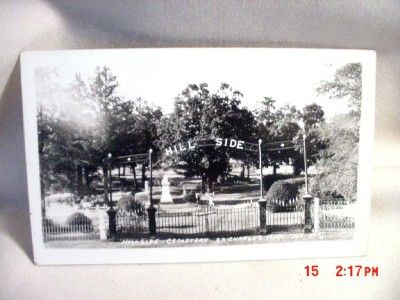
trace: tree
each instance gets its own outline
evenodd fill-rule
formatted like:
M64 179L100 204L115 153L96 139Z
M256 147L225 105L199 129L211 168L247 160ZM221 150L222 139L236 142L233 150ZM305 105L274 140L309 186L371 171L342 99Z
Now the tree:
M111 124L110 150L116 155L125 155L139 153L147 153L151 147L153 150L153 157L155 162L159 156L159 146L160 142L158 134L158 123L162 116L162 112L160 107L153 107L139 97L135 100L129 100L116 102L110 111L112 123ZM136 185L135 163L130 165L133 172L135 184ZM142 164L142 178L145 179L146 164ZM125 173L125 167L123 167L123 173Z
M116 79L106 67L97 69L94 78L87 84L78 73L69 87L63 88L58 82L58 78L55 70L37 70L36 74L38 106L38 118L39 148L41 164L42 180L48 191L55 188L62 190L75 190L79 184L80 168L84 167L86 184L89 185L90 181L89 174L98 169L90 165L97 166L101 164L105 154L110 149L111 124L113 120L110 113L120 99L115 95L115 90L118 85Z
M332 99L346 99L348 102L351 109L359 113L360 112L362 95L362 65L359 63L349 63L342 67L337 70L332 81L322 81L318 88L316 89L318 94L324 94L328 95Z
M301 112L294 106L287 105L277 108L275 105L276 101L269 97L265 97L261 104L257 115L259 135L266 144L271 143L288 141L297 145L296 149L285 149L268 152L268 148L264 147L263 160L264 166L272 166L274 176L276 175L277 169L282 163L293 164L293 175L299 175L304 169L303 140L302 128L298 125L303 122L307 133L306 145L308 152L308 163L311 164L315 163L317 156L319 150L323 148L323 144L318 137L317 129L324 120L324 112L321 106L314 104L306 105Z
M162 120L162 143L165 148L178 141L209 139L213 139L216 137L229 137L248 140L254 135L254 117L250 111L245 108L240 107L241 100L241 93L232 89L228 84L222 83L217 92L212 94L209 92L207 84L204 83L199 85L194 84L188 85L175 100L175 110L171 115ZM226 176L230 170L230 158L240 159L239 153L234 150L221 147L204 147L191 151L181 152L171 163L180 164L184 171L186 176L201 176L202 180L203 192L207 184L209 192L213 190L213 183L220 177ZM247 161L248 157L241 157Z
M115 125L115 112L113 111L122 100L121 98L116 95L116 90L118 86L117 78L111 72L109 68L105 67L101 68L97 66L94 77L89 84L89 98L92 103L95 112L97 113L96 118L101 125L96 132L97 136L97 147L102 150L100 154L102 158L108 153L105 153L112 150L111 142L115 133L114 129Z
M75 166L72 164L71 155L74 151L72 143L73 139L73 132L67 121L71 114L65 106L65 94L58 82L59 78L56 70L44 69L36 69L35 79L36 83L37 110L38 137L39 143L40 165L41 185L42 199L44 200L46 191L57 190L62 190L65 188L73 188L75 181Z
M311 182L311 187L314 194L321 196L326 196L327 194L340 195L349 199L354 199L356 195L358 156L359 132L359 120L362 91L361 86L362 79L361 64L347 64L336 71L333 81L327 82L322 82L316 92L329 94L332 99L341 99L348 101L350 109L348 113L335 116L330 122L326 122L320 129L321 140L326 143L326 148L320 152L320 159L316 162L316 166L319 173Z
M357 128L357 124L353 115L349 114L342 114L335 117L328 123L324 124L320 129L321 139L327 142L327 148L321 151L320 157L316 163L316 167L318 171L317 175L311 182L311 188L313 193L317 196L323 197L329 195L343 196L348 199L354 199L356 195L357 185L358 148L359 136Z
M298 123L301 118L301 114L295 106L286 105L277 109L275 106L276 101L271 98L266 97L262 103L259 114L257 115L259 136L260 136L265 144L270 143L295 140L299 133L300 129ZM283 162L288 164L299 155L294 149L281 149L283 150L271 151L263 151L263 166L273 166L273 174L276 175L277 169ZM265 147L264 145L264 150L269 150Z
M142 99L131 100L120 97L117 92L118 84L117 77L106 67L97 67L93 77L85 81L78 73L72 82L64 87L60 84L56 70L40 69L36 70L36 77L38 105L38 123L39 145L42 185L42 192L55 189L72 191L81 190L84 181L88 190L92 180L97 177L98 167L103 166L103 174L107 173L107 166L102 162L110 151L114 156L147 152L152 147L156 160L159 153L160 140L157 125L162 116L161 108L149 105ZM143 178L145 174L145 164L142 164Z
M300 117L302 121L306 135L307 166L315 164L319 157L320 151L326 147L326 144L321 137L320 128L325 122L324 116L324 112L321 106L314 103L309 105L304 106L303 110L301 113ZM298 146L292 157L293 172L295 176L299 175L304 169L304 164L303 133L301 129L298 134L294 140Z

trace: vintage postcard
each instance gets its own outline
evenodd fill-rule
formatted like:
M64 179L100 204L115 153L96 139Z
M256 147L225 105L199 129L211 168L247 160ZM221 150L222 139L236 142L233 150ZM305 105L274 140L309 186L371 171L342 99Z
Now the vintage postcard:
M21 64L26 156L34 258L37 264L160 263L250 260L363 255L366 250L370 201L371 159L374 126L375 52L365 50L228 48L179 48L175 49L134 49L25 52L21 54Z

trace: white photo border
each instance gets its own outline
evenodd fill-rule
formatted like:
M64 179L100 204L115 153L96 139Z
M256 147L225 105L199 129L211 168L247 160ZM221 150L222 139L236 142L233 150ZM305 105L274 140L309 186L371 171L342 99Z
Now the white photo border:
M304 258L315 258L365 255L367 251L368 226L370 210L372 175L372 158L374 131L375 109L375 94L376 52L372 50L312 49L257 48L166 48L164 49L121 49L45 51L23 52L21 56L21 79L23 103L23 116L28 190L34 262L40 265L93 264L169 263L198 262L217 262L255 260ZM73 52L77 55L89 51L94 55L101 52L138 51L158 51L160 56L170 51L196 51L200 53L204 51L244 51L250 55L254 51L261 51L267 55L295 55L300 59L311 56L316 60L328 61L333 63L345 60L362 63L362 102L360 126L359 158L356 208L357 212L355 219L356 226L353 240L326 241L291 241L287 242L243 245L203 246L156 248L134 248L72 249L46 248L43 241L42 226L38 141L36 100L35 95L35 80L34 71L36 67L40 67L40 63L54 55L60 55Z

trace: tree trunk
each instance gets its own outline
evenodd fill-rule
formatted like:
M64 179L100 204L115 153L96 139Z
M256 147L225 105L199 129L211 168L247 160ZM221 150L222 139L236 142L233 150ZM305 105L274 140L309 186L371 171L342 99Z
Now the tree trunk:
M118 167L118 179L120 179L121 175L121 169L119 165Z
M206 177L204 173L201 178L202 178L202 189L201 191L203 195L206 191Z
M90 182L89 173L86 167L84 167L84 171L85 185L87 189L88 190L89 190Z
M83 195L82 186L82 169L81 165L78 165L76 168L76 173L77 183L76 187L77 189L77 193L78 199L82 199Z
M46 217L46 205L45 198L46 194L45 189L46 189L46 185L43 178L42 177L41 184L41 202L42 216L45 217Z
M211 193L213 192L213 182L211 177L209 177L207 178L208 188L208 192Z
M301 168L297 166L293 166L293 177L299 176L300 175L302 170Z
M245 175L245 164L243 163L241 167L242 167L241 173L240 177L242 178L240 179L244 179Z
M135 165L132 166L133 178L133 185L134 191L136 194L137 188L137 181L136 174Z
M303 161L299 162L300 161L294 161L293 164L293 175L294 177L300 175L303 168L302 167L304 163Z
M123 170L122 175L125 176L126 176L126 167L127 166L123 165Z
M273 164L273 176L276 176L277 174L277 166L275 162Z
M108 203L108 169L106 165L103 165L102 169L103 171L103 181L104 197L104 202L107 203Z
M251 180L250 179L250 165L247 165L247 179Z
M146 174L146 169L145 164L142 164L142 185L143 189L145 188Z

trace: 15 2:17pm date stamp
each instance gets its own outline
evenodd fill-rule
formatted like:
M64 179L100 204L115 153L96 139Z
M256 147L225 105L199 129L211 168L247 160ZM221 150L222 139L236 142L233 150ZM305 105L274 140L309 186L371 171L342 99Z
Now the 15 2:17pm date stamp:
M379 270L378 266L374 266L352 265L344 266L340 265L336 265L336 277L378 277L379 275ZM319 274L319 266L317 265L309 265L305 266L305 273L307 277L317 277Z

